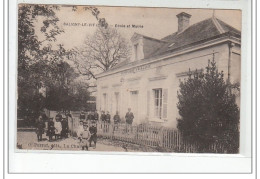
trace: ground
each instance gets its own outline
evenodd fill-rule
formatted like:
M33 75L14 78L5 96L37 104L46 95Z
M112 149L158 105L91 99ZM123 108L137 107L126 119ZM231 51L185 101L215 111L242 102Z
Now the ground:
M56 141L50 142L47 140L47 136L43 133L43 141L38 142L37 137L35 132L29 131L18 131L17 134L17 148L20 148L28 150L64 150L76 151L81 150L80 144L78 139L74 137L70 137L65 139L60 139ZM119 141L109 140L111 139L105 139L99 138L95 149L92 147L89 148L89 151L105 151L126 152L156 152L156 150L148 147L131 144Z

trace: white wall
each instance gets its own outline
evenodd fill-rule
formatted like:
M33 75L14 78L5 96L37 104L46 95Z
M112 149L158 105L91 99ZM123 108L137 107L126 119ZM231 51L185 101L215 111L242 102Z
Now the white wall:
M123 74L119 72L115 74L103 77L98 79L98 93L97 104L99 110L100 108L100 98L104 92L108 94L109 98L109 105L111 106L113 102L111 97L114 96L114 92L120 92L120 116L124 117L128 107L130 107L130 91L138 90L138 120L136 117L134 121L139 123L146 120L147 116L147 91L150 90L150 94L152 97L152 89L159 88L168 89L168 107L167 120L164 125L175 128L177 124L176 118L179 116L178 111L176 105L178 101L177 97L177 93L179 86L179 80L185 77L178 77L175 75L183 72L187 72L190 68L192 70L204 68L208 65L208 59L212 60L214 51L215 55L215 60L217 64L219 71L224 71L224 77L227 78L228 60L228 55L229 51L227 43L221 45L215 46L202 49L202 50L189 53L151 64L149 69L132 73ZM150 114L149 119L151 119L151 115L153 110L150 106ZM155 80L154 81L155 77L162 77L162 79ZM114 113L111 107L110 112L113 117ZM150 104L152 104L152 99L150 96ZM108 88L104 88L105 85Z

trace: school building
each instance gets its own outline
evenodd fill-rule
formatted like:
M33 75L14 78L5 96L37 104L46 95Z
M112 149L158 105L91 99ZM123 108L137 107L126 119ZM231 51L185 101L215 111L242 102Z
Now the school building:
M196 70L203 71L208 64L208 60L212 60L213 54L219 70L224 72L224 77L232 82L240 82L241 62L241 32L222 21L214 16L192 25L188 24L192 15L183 12L177 15L178 21L178 31L171 34L161 39L157 39L135 33L131 38L133 53L132 58L122 62L113 68L97 76L97 110L109 111L112 117L118 111L123 120L128 108L131 108L135 117L133 122L138 124L147 122L158 124L169 127L176 128L177 124L178 110L176 105L178 101L177 94L179 87L180 81L188 77L189 69L192 72ZM238 93L237 100L238 105L240 100L240 96Z

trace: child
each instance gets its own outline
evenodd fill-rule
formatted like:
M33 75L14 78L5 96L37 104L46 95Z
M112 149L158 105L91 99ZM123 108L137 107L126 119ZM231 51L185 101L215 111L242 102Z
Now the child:
M80 136L80 143L83 151L84 149L87 150L88 150L88 145L91 134L90 134L86 121L84 124L83 122L84 132L83 130Z
M96 124L93 120L91 126L89 129L91 135L90 138L89 143L91 148L91 144L93 140L94 143L94 145L93 149L97 148L96 147L97 137L97 129Z
M39 116L39 119L37 123L36 124L36 132L38 141L42 141L42 135L44 132L45 124L42 118L42 116Z

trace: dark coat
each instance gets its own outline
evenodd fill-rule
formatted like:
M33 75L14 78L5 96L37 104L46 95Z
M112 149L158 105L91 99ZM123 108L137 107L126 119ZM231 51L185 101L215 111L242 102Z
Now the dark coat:
M53 136L55 134L55 130L54 123L53 121L49 121L48 124L48 128L47 135L49 136Z
M93 126L92 125L89 129L90 133L93 134L97 134L97 127Z
M102 122L106 121L106 115L105 114L101 114L101 120Z
M90 120L94 120L94 115L90 114L89 114L87 119Z
M62 119L62 115L61 114L57 114L55 118L59 121L63 120Z
M44 133L45 124L44 121L38 121L36 124L36 132L39 136L40 135Z
M106 122L109 123L110 123L111 115L110 114L106 114Z
M99 119L99 115L96 111L94 114L94 120L98 121Z
M121 120L120 121L120 116L118 114L114 115L114 119L113 117L114 120L115 125L116 124L120 122Z
M62 130L68 130L68 120L67 119L63 119L61 122L62 128Z
M128 124L132 124L133 122L134 116L132 112L127 112L125 117L127 125Z

